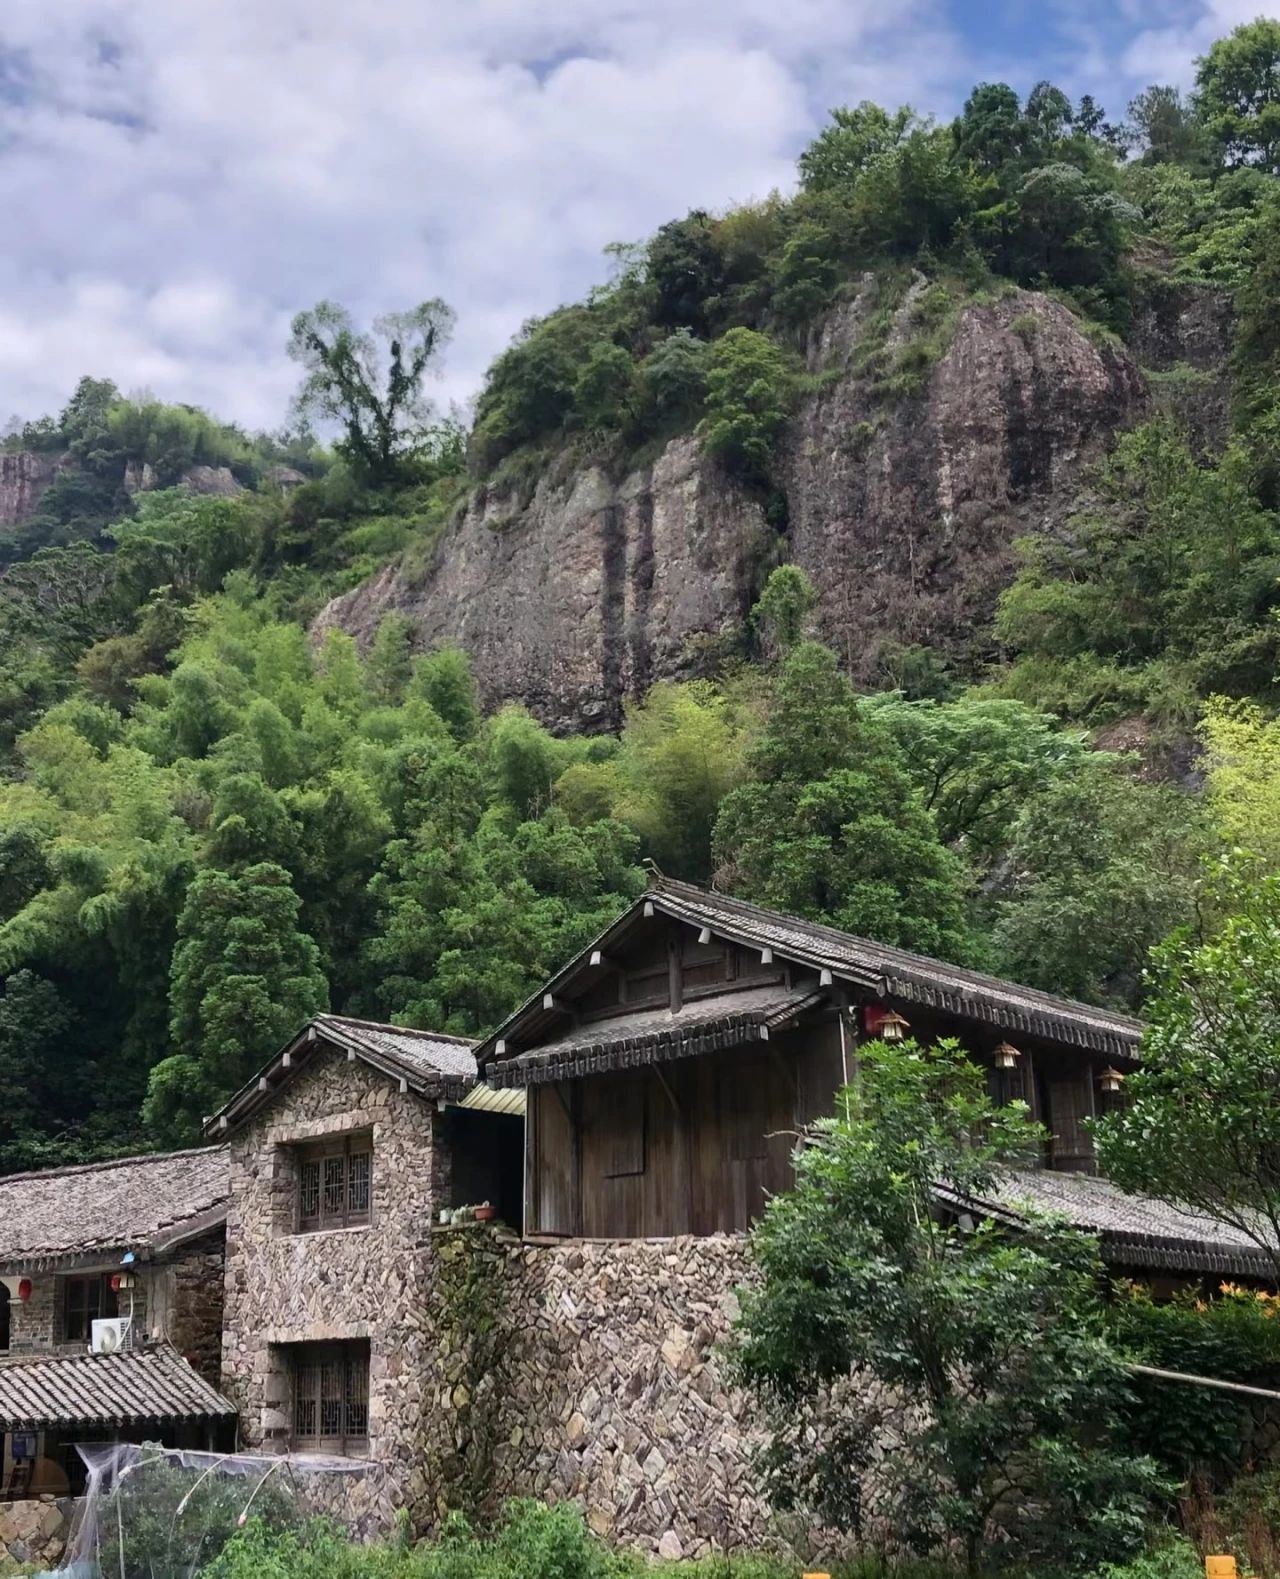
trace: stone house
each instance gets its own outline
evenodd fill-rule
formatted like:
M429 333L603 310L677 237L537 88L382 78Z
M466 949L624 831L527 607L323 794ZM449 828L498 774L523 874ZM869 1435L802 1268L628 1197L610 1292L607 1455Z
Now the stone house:
M239 1410L241 1442L249 1450L321 1453L368 1459L370 1474L341 1482L339 1511L360 1529L384 1528L395 1507L408 1506L423 1524L434 1505L424 1450L432 1360L433 1224L462 1191L470 1201L493 1199L518 1224L522 1126L518 1104L493 1099L477 1086L470 1044L455 1038L323 1014L301 1031L211 1122L211 1130L229 1141L231 1201L227 1224L222 1383ZM485 1112L485 1104L517 1111Z
M231 1447L235 1437L234 1409L217 1390L221 1351L224 1226L228 1203L228 1158L223 1146L0 1178L0 1469L0 1547L20 1560L57 1555L68 1500L82 1488L85 1471L76 1444L148 1440L189 1447Z

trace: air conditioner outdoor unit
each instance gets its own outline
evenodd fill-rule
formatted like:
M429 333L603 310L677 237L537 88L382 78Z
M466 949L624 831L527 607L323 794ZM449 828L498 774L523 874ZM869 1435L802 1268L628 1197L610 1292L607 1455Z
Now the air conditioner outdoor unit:
M91 1352L101 1354L115 1353L130 1347L130 1337L132 1321L131 1317L117 1317L113 1318L93 1319L91 1329Z

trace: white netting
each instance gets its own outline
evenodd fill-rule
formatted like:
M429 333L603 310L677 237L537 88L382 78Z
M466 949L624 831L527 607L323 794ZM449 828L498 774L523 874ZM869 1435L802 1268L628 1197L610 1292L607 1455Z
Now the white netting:
M312 1456L228 1454L163 1449L153 1444L80 1447L89 1473L81 1514L60 1568L83 1579L191 1579L218 1554L234 1532L254 1516L277 1528L302 1524L314 1511L306 1486L316 1476L365 1474L370 1466L350 1460Z

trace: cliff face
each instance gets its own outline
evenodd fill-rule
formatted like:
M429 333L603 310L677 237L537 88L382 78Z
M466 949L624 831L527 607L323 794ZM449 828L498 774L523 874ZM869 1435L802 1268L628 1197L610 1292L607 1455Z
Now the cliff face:
M757 501L729 480L690 437L674 441L655 464L616 483L593 467L560 482L544 477L528 503L483 489L446 534L429 567L415 580L395 566L324 609L317 628L340 627L367 644L384 614L397 609L413 618L421 647L454 639L470 653L486 703L517 698L556 729L601 728L617 724L624 701L658 678L695 673L715 644L735 637L769 563L788 558L804 566L820 591L820 627L857 679L872 678L883 643L930 643L965 665L979 660L996 599L1012 575L1014 538L1057 527L1073 509L1085 469L1103 455L1119 431L1151 414L1153 393L1135 355L1110 338L1089 336L1067 308L1043 296L1018 292L961 310L947 349L911 396L886 399L856 367L877 289L869 280L860 295L832 314L810 343L813 390L795 414L777 466L791 518L780 542ZM1159 327L1160 356L1167 367L1190 360L1181 342L1199 331L1175 318ZM909 295L889 335L891 357L913 334Z
M56 454L22 451L0 453L0 529L21 524L33 515L41 497L55 476L64 458Z
M762 508L706 461L696 440L684 437L668 445L655 464L614 483L598 468L586 468L562 483L544 478L523 510L511 496L483 490L447 535L420 583L395 566L328 605L317 620L316 633L338 626L367 644L385 614L399 610L414 619L418 646L455 640L469 652L486 702L517 699L555 727L597 729L618 724L623 698L641 694L657 678L690 675L705 667L707 643L735 634L752 600L761 556L771 546Z

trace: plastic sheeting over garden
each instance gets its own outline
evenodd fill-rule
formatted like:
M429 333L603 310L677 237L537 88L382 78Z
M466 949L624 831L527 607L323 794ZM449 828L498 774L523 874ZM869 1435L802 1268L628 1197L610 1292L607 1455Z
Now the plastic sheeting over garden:
M373 1467L354 1460L316 1456L228 1454L163 1449L154 1445L120 1444L79 1448L90 1473L79 1522L59 1570L86 1579L191 1579L220 1552L233 1533L254 1517L277 1529L302 1525L315 1512L307 1493L316 1476L367 1474Z

